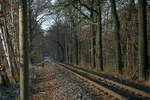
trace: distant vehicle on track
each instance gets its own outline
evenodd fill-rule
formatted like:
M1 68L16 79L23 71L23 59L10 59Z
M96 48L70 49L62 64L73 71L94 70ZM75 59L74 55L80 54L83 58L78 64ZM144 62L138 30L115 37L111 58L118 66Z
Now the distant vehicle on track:
M52 60L53 59L49 57L45 57L43 61L44 62L51 62Z
M43 57L43 61L41 62L50 62L54 60L47 54L44 54Z

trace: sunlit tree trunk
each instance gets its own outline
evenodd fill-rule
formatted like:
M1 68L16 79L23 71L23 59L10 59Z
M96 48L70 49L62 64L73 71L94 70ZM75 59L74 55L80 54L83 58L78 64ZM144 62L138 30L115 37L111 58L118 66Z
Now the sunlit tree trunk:
M28 60L28 38L27 23L27 0L19 0L19 40L20 56L20 100L29 100L29 75Z
M6 70L7 75L11 84L15 84L15 81L13 76L12 63L10 58L10 54L9 50L8 41L7 42L8 38L6 35L6 34L5 30L6 32L5 27L6 23L4 21L0 21L2 22L0 24L1 24L0 31L0 39L1 37L2 44L4 51L6 59L8 64L8 68ZM4 11L4 8L1 4L0 7L0 9L1 13L3 9ZM5 20L2 16L1 19Z
M139 59L138 57L139 61L139 80L144 80L146 76L146 70L148 66L148 61L147 46L147 23L146 8L146 0L138 0L138 17L139 27L138 42L138 49Z

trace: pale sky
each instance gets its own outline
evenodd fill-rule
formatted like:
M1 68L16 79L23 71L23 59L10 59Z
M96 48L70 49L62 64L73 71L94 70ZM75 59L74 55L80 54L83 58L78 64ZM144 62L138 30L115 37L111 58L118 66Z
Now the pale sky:
M51 25L53 25L53 21L51 17L52 16L45 16L44 19L45 20L42 24L41 26L43 30L46 30L44 31L48 30ZM38 16L37 20L41 18L44 14L40 14L42 15ZM54 4L56 0L52 0L51 3Z

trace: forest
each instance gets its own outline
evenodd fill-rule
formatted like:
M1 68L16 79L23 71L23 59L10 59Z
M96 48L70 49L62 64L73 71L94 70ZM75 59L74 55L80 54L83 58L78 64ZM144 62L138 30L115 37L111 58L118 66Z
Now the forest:
M20 100L29 100L30 96L30 76L31 66L35 66L41 63L45 63L44 58L45 55L49 57L50 62L59 62L73 66L77 66L87 70L112 76L118 78L141 84L144 86L150 87L150 18L150 0L0 0L0 100L1 100L3 89L5 87L10 88L18 88L20 93Z

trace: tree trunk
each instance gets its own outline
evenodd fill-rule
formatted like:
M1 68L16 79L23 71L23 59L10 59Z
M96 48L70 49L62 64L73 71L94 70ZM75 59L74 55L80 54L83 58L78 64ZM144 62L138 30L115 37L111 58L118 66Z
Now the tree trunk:
M78 50L78 40L77 31L75 34L75 47L76 51L75 49L76 61L76 65L80 64L79 63L79 61L78 56L79 58L78 52L79 48Z
M65 51L65 63L68 63L68 57L67 59L68 54L67 49L67 33L65 32L64 36L65 35L64 37L65 45L64 51L65 49L64 53ZM64 30L66 31L68 30Z
M32 14L31 7L31 2L32 4L31 0L28 0L28 26L29 40L29 56L30 54L29 59L29 63L32 64L32 50L33 46L32 48L33 45L32 44L33 38L31 24L32 24L31 21L32 21L31 18Z
M5 30L6 32L5 27L6 26L3 26L7 24L5 22L1 22L0 24L4 25L0 27L0 35L2 43L2 44L6 58L8 65L9 68L6 69L6 72L10 82L12 85L15 84L15 80L13 76L12 61L11 63L9 48L8 43L7 39L8 41L8 36L7 38L6 34ZM4 10L4 8L1 4L0 7L0 11ZM4 19L3 16L2 19ZM4 2L3 0L2 2Z
M146 70L148 66L148 62L147 47L147 23L146 8L146 0L139 0L138 3L138 16L139 28L138 43L138 49L139 59L138 57L139 61L139 80L145 80L146 76Z
M95 49L96 44L96 40L95 42L96 38L95 25L91 24L90 28L91 27L90 31L91 33L91 65L94 69L96 66L96 60L95 62L96 56L96 49L95 51L96 47ZM90 16L93 22L95 21L95 16L93 15L95 15L93 11L92 10L92 9L94 5L93 3L95 2L92 0L91 5L91 15Z
M100 66L100 70L103 71L103 56L102 47L103 49L102 42L102 24L101 19L102 21L101 12L101 6L100 1L97 2L99 2L98 6L99 4L98 9L99 13L98 18L97 22L98 21L97 33L96 46L97 44L96 48L97 46L97 52L96 50L97 56L97 68L99 69Z
M3 82L1 74L0 77L0 88L1 86L0 91L0 100L2 97L2 92Z
M20 100L29 100L29 72L28 57L28 38L27 23L27 0L20 0L19 3L19 40L20 56Z
M56 32L56 37L57 41L56 39L57 43L59 43L60 39L59 27L59 23L55 22L57 23ZM57 46L57 61L60 61L61 59L61 55L59 47L59 45L55 45Z
M115 46L116 50L116 62L117 60L116 65L116 72L119 73L121 72L122 68L122 57L121 52L120 37L120 24L117 12L116 8L116 4L115 0L110 0L111 4L111 9L113 18L114 26L114 33L116 48Z
M69 40L70 40L69 44L70 50L70 61L69 61L71 65L73 61L73 55L72 57L73 53L72 55L73 50L72 46L73 48L72 39L72 33L73 35L72 30L72 23L70 23L70 31Z

